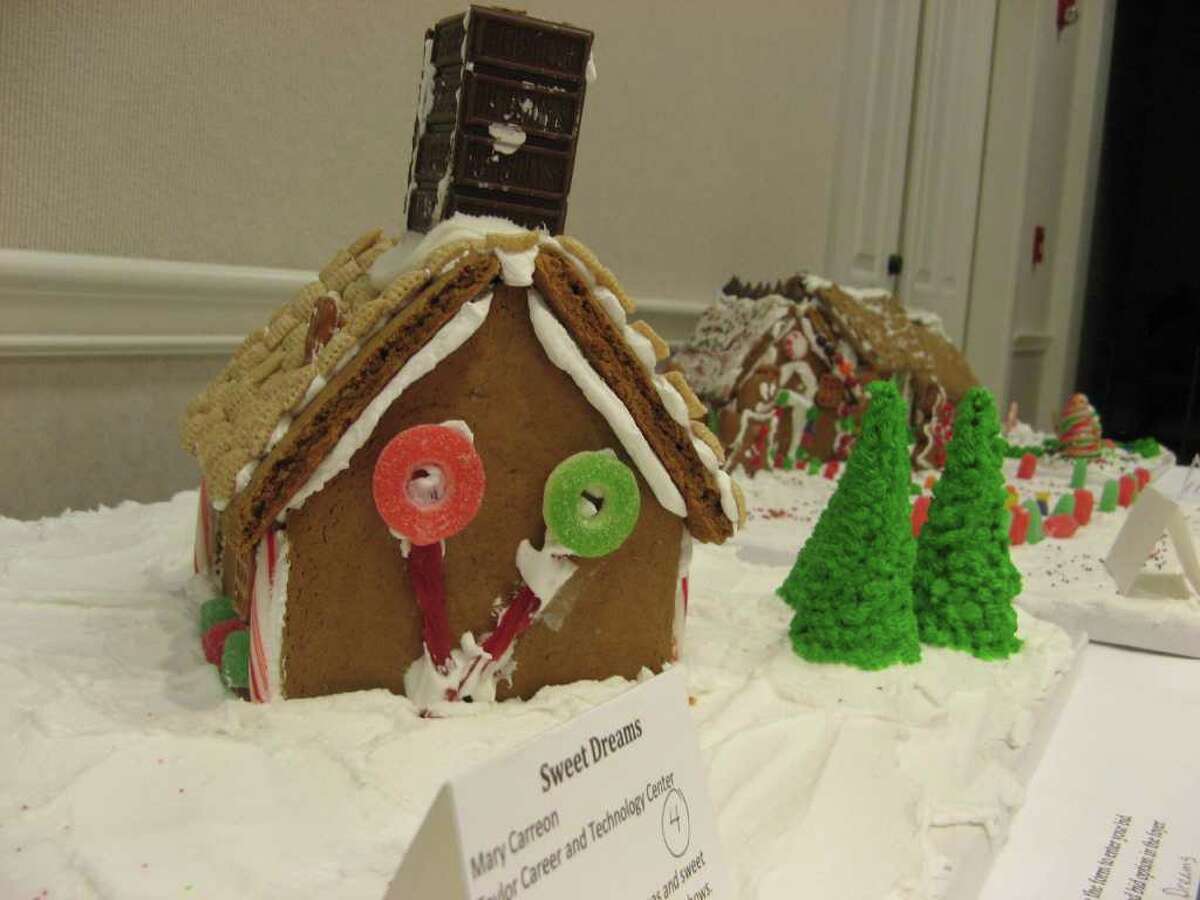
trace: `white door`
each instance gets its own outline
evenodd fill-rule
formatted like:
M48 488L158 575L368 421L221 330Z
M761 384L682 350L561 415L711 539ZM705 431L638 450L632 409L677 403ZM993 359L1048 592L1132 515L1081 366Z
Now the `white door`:
M997 0L925 0L924 5L900 249L904 261L898 292L905 305L938 313L950 338L961 348L965 337L970 295L970 278L974 249Z
M893 279L888 273L888 257L899 249L917 50L921 16L921 0L851 0L845 67L839 102L841 113L831 204L825 275L845 284L893 289Z

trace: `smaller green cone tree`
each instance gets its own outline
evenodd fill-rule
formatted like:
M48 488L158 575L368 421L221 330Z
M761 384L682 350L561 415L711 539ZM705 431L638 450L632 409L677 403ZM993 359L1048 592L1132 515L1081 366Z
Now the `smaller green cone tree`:
M1022 642L1016 637L1017 617L1012 601L1021 590L1021 577L1010 559L1008 528L998 417L992 396L985 388L970 388L958 405L943 475L935 485L928 518L918 542L912 595L922 642L964 650L982 659L1000 659L1019 650Z
M881 669L898 662L913 663L921 658L911 591L915 546L910 526L907 406L893 383L883 380L869 385L870 401L860 432L838 487L778 593L795 611L789 632L797 655L814 662L841 662L865 669Z

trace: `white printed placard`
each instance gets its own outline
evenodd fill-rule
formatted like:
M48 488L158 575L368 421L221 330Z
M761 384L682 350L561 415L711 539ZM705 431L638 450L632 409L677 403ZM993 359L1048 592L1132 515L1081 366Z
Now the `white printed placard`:
M1167 818L1116 811L1105 823L1098 823L1094 836L1095 860L1086 870L1079 895L1086 900L1103 900L1108 897L1136 900L1152 897L1173 897L1195 900L1200 889L1200 850L1189 830L1170 827Z
M1183 568L1183 576L1195 592L1200 593L1200 562L1187 520L1177 502L1161 493L1153 483L1137 499L1104 561L1106 567L1116 582L1119 592L1124 595L1157 594L1173 594L1187 597L1187 586L1179 576L1143 574L1143 567L1159 539L1166 533L1170 537Z
M714 818L682 670L675 667L632 688L620 696L543 735L523 749L450 780L439 792L388 890L384 900L512 900L530 898L661 900L717 900L733 897L731 881L722 862Z
M1190 466L1174 466L1162 472L1153 482L1153 486L1162 494L1183 504L1195 505L1200 504L1200 455L1197 455Z

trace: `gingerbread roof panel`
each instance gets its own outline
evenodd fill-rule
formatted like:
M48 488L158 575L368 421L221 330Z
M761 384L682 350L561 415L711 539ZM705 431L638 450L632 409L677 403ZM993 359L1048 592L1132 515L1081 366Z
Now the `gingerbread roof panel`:
M696 403L671 380L654 371L665 345L644 323L625 321L633 305L617 280L581 243L526 230L500 219L454 216L423 237L409 235L395 243L372 232L337 256L315 281L277 311L265 328L249 336L224 371L189 408L183 427L183 445L198 458L216 507L230 506L238 540L251 541L276 518L319 489L349 458L355 436L371 429L376 405L394 403L405 383L419 377L467 339L487 313L491 286L498 283L529 288L531 316L538 316L535 298L551 315L570 343L630 426L613 428L665 508L685 517L695 537L718 542L731 534L741 517L735 490L709 445L689 429ZM603 403L588 396L603 413Z

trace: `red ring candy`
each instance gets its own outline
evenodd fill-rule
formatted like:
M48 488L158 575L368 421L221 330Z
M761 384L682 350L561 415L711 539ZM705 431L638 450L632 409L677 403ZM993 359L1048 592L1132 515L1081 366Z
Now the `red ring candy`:
M392 531L419 545L434 544L463 530L475 517L481 504L486 484L482 462L471 441L462 431L443 425L418 425L395 435L379 454L373 474L373 498L380 516Z

